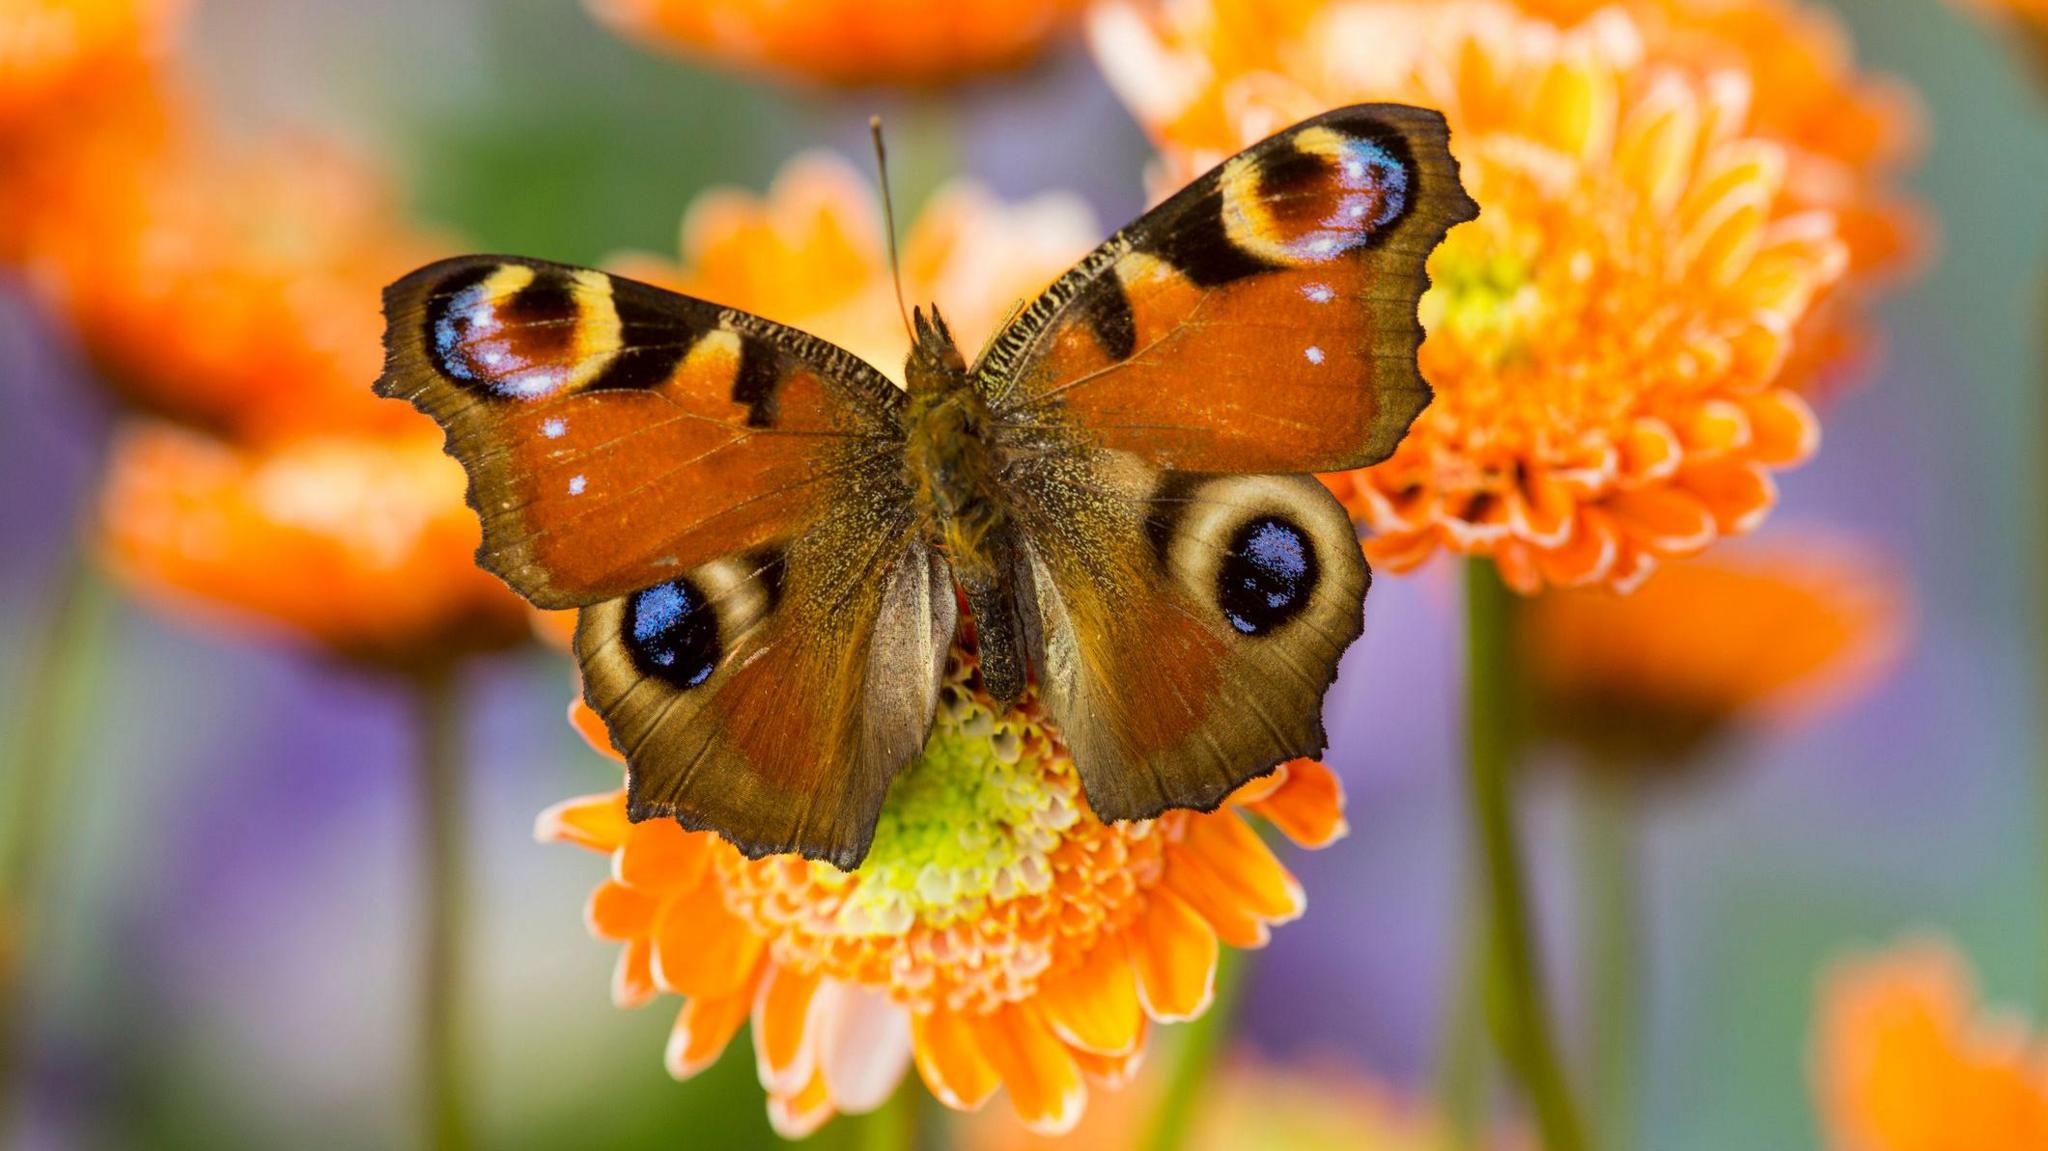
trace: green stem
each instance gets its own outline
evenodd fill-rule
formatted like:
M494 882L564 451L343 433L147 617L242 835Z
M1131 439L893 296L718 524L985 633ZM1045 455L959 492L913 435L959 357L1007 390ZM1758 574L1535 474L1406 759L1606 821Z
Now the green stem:
M1214 1070L1224 1053L1250 960L1244 953L1225 948L1219 957L1213 1001L1208 1011L1183 1029L1179 1051L1166 1089L1141 1146L1148 1151L1176 1151L1185 1146Z
M922 1145L922 1113L925 1094L918 1076L914 1071L907 1074L890 1099L875 1111L860 1118L855 1146L861 1151L918 1151Z
M1589 1070L1602 1144L1611 1147L1634 1146L1636 1070L1641 1036L1641 996L1640 977L1643 947L1635 805L1626 783L1612 777L1582 780L1580 810L1580 863L1584 929L1582 998L1588 1024Z
M459 691L453 668L439 668L420 674L414 684L418 747L416 763L420 805L422 866L426 869L418 995L418 1054L424 1098L424 1143L437 1151L461 1151L474 1143L462 1073L464 1067L460 999L468 908L462 868L466 852L466 823L463 805L463 756Z
M4 1135L26 1058L27 982L42 932L52 847L57 841L68 768L73 764L91 681L103 668L104 638L112 597L88 555L90 542L82 525L75 529L61 570L55 576L18 689L19 709L9 720L4 775L5 802L0 813L0 963L0 1135Z
M1513 818L1511 773L1519 736L1512 631L1513 595L1501 582L1490 561L1478 557L1467 563L1468 653L1468 781L1473 831L1479 853L1488 925L1489 1017L1503 1062L1518 1081L1535 1116L1543 1145L1550 1151L1580 1151L1589 1146L1558 1057L1531 932L1521 857Z

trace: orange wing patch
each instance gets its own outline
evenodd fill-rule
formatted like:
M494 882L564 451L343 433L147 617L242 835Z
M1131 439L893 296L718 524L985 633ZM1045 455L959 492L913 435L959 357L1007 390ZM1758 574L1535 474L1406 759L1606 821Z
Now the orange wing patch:
M387 290L387 367L378 392L407 399L442 423L449 452L465 465L485 534L478 561L543 608L576 606L626 594L718 558L789 537L819 513L825 480L901 451L897 390L870 367L819 340L760 319L593 270L502 257L464 257L423 268Z

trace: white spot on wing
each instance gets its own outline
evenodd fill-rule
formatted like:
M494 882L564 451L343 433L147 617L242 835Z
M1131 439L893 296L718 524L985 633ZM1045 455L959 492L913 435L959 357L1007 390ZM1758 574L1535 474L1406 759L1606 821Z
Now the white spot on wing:
M577 474L570 479L568 485L568 492L572 495L580 495L586 490L587 480L583 474Z
M1305 349L1305 356L1310 363L1319 365L1324 362L1325 354L1319 346L1311 345Z
M541 428L543 436L549 439L558 439L567 433L566 421L558 417L551 417L544 421Z
M1320 303L1330 302L1335 296L1334 290L1328 284L1318 283L1311 283L1304 286L1302 290L1303 295L1311 302Z

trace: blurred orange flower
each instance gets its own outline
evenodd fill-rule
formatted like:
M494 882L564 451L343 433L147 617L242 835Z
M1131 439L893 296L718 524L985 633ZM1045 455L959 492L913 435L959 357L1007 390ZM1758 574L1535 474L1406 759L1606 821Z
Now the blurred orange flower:
M523 605L501 584L473 563L480 528L463 501L464 473L441 452L438 432L379 439L341 436L309 438L270 448L241 447L169 425L147 421L124 431L116 440L101 500L105 552L115 573L145 598L236 626L274 629L319 642L344 656L411 670L518 640L528 633Z
M639 254L613 262L613 270L801 328L853 351L893 378L899 378L909 348L891 283L881 209L872 181L832 152L803 153L785 164L765 197L734 188L710 191L693 202L682 225L681 266ZM1002 203L974 181L954 180L935 192L904 235L901 251L905 298L911 304L937 301L966 348L978 348L1014 307L1053 281L1103 237L1090 210L1080 198L1055 192L1015 204Z
M935 1097L955 1109L976 1110L1003 1086L1024 1125L1043 1134L1068 1131L1081 1119L1089 1082L1114 1086L1128 1081L1145 1053L1150 1023L1194 1019L1210 1006L1220 945L1262 947L1272 926L1302 914L1304 892L1243 817L1255 812L1302 846L1323 847L1346 832L1337 778L1317 762L1296 761L1240 789L1215 813L1174 812L1154 821L1105 825L1090 815L1069 755L1031 693L1006 711L979 691L972 656L960 654L950 672L936 726L922 754L893 783L869 857L853 874L788 855L750 861L713 834L686 832L672 820L627 823L623 790L570 800L541 814L537 835L611 854L613 875L594 891L585 918L595 936L624 943L613 981L614 1002L632 1007L665 992L687 997L668 1041L667 1068L680 1079L704 1069L747 1020L774 1127L788 1137L804 1135L838 1112L859 1113L881 1105L913 1064ZM581 709L578 727L608 749L595 718Z
M1517 639L1536 724L1598 752L1596 757L1630 769L1675 761L1738 722L1801 714L1844 700L1889 669L1901 649L1907 599L1878 559L1850 546L1808 539L1798 547L1754 548L1668 565L1631 596L1600 589L1549 592L1529 600L1516 615Z
M1283 1066L1240 1055L1229 1060L1204 1084L1183 1151L1449 1151L1455 1144L1449 1128L1417 1101L1342 1066L1323 1064ZM1032 1134L1004 1115L986 1112L968 1124L958 1144L964 1151L1055 1151L1060 1148L1135 1148L1143 1146L1159 1095L1159 1078L1148 1070L1130 1087L1093 1106L1070 1137L1052 1138ZM1479 1146L1500 1149L1523 1146L1519 1141L1496 1137Z
M165 49L185 10L185 0L0 0L0 133L4 133L26 116L54 112L108 83L111 78L134 71Z
M1442 108L1481 218L1454 230L1432 259L1422 363L1437 397L1389 462L1329 482L1373 533L1367 554L1394 571L1410 570L1441 550L1492 557L1511 586L1528 593L1549 585L1637 586L1661 560L1689 555L1761 523L1776 499L1771 473L1809 457L1819 438L1801 363L1821 342L1838 351L1846 342L1812 323L1851 270L1875 167L1820 160L1835 153L1887 155L1889 145L1853 145L1850 129L1807 146L1760 110L1766 77L1702 30L1680 36L1670 15L1706 5L1623 3L1567 27L1496 0L1427 4L1369 0L1198 0L1165 8L1115 2L1098 9L1092 27L1098 56L1128 103L1161 142L1169 184L1282 126L1334 104L1392 98ZM1908 128L1854 73L1787 67L1768 83L1854 108L1904 135ZM1776 4L1716 4L1764 19ZM1820 170L1840 175L1847 190L1817 191ZM1882 264L1889 243L1872 242L1871 260Z
M62 154L33 157L25 214L13 241L39 296L73 328L114 392L139 410L250 440L276 441L307 429L380 433L415 430L416 418L403 405L378 402L366 386L381 369L381 288L435 253L438 245L404 225L381 178L355 158L315 145L240 147L214 140L179 112L166 124L141 111L105 136L87 135L58 145Z
M1824 978L1813 1064L1816 1095L1827 1145L1835 1151L2020 1151L2048 1147L2048 1043L2015 1018L1987 1014L1980 1005L1966 961L1944 941L1920 938L1887 951L1841 963Z
M1035 56L1048 39L1070 25L1084 0L587 0L598 18L622 33L655 46L738 67L831 84L936 84L1021 65Z

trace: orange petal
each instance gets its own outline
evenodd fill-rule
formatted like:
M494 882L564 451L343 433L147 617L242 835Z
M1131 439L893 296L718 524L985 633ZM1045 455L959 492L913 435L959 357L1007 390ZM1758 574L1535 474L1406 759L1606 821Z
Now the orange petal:
M1669 425L1660 420L1645 418L1633 421L1624 434L1620 446L1620 465L1623 481L1632 484L1652 482L1669 476L1683 459L1683 451L1678 438Z
M816 1132L834 1114L822 1073L816 1073L802 1089L789 1095L771 1094L767 1102L768 1117L775 1132L787 1140L800 1140Z
M646 893L608 879L593 890L585 906L585 924L590 933L601 939L622 941L645 936L649 933L659 908L659 901Z
M1110 1090L1117 1090L1127 1085L1141 1068L1146 1050L1146 1040L1151 1022L1141 1017L1137 1039L1130 1052L1120 1055L1105 1055L1076 1050L1073 1054L1077 1064L1088 1079Z
M1236 948L1248 950L1262 948L1270 942L1269 925L1232 895L1227 885L1200 856L1189 852L1176 852L1165 869L1164 884L1188 902L1214 929L1220 942Z
M1747 412L1740 406L1728 400L1714 400L1697 405L1675 429L1688 457L1696 461L1721 455L1746 446L1751 436Z
M1327 847L1348 833L1342 784L1336 774L1320 761L1304 759L1290 762L1284 784L1267 797L1254 802L1250 806L1296 844L1311 849Z
M1535 559L1539 551L1519 541L1507 540L1492 549L1491 554L1497 572L1505 584L1518 594L1533 595L1542 589L1543 577Z
M654 946L653 968L658 984L667 992L693 996L722 996L733 992L752 978L764 951L764 940L725 908L718 882L706 882L689 892L668 898L655 918L652 935Z
M614 877L620 882L640 890L656 893L693 889L702 881L710 858L706 835L685 831L674 819L654 818L631 825L622 849L614 857Z
M981 1019L976 1030L976 1043L1009 1090L1012 1105L1020 1121L1035 1134L1058 1135L1071 1131L1079 1119L1086 1101L1086 1086L1072 1054L1028 1004L1010 1004Z
M1083 958L1079 964L1042 982L1036 999L1049 1025L1063 1041L1082 1050L1111 1056L1129 1053L1136 1043L1143 1014L1136 992L1136 981L1122 936L1111 934L1100 940Z
M1391 532L1376 534L1365 539L1362 544L1365 555L1370 565L1394 573L1403 573L1414 569L1430 558L1437 549L1437 538L1431 529L1409 532Z
M669 1074L677 1080L688 1079L715 1062L748 1017L754 996L752 986L747 986L730 995L718 997L692 997L680 1010L673 1026L665 1049L664 1064Z
M1162 1022L1184 1021L1199 1016L1212 1001L1219 948L1215 930L1185 901L1165 888L1155 888L1133 925L1129 937L1132 961L1139 977L1140 998L1150 1016Z
M1759 526L1776 502L1777 490L1768 473L1759 465L1735 461L1722 461L1686 470L1679 479L1680 485L1700 499L1714 519L1718 531L1723 534L1745 533Z
M565 842L608 854L624 841L630 824L626 816L624 788L612 791L567 799L548 807L536 818L534 836L540 842Z
M928 1014L912 1016L913 1057L922 1078L935 1097L952 1109L967 1111L979 1110L1001 1085L1001 1077L977 1044L974 1025L958 1014L939 1007Z
M1305 908L1305 895L1298 881L1283 867L1273 853L1245 821L1225 811L1191 820L1180 849L1201 855L1246 908L1270 922L1286 922L1299 916Z
M806 973L771 965L755 1003L753 1013L753 1036L759 1080L771 1092L793 1093L811 1078L815 1070L815 1047L805 1042L812 1003L821 980L816 972Z
M1757 462L1773 468L1788 467L1806 460L1818 450L1820 439L1820 423L1809 405L1793 392L1778 389L1750 398L1745 404L1752 430L1748 456Z
M1595 509L1583 509L1577 519L1572 534L1563 547L1535 553L1535 563L1545 580L1555 585L1566 587L1580 586L1606 579L1620 553L1618 531L1611 518Z
M1615 493L1605 504L1605 509L1615 517L1625 534L1654 552L1665 555L1684 555L1705 548L1716 536L1716 526L1704 503L1690 494L1670 488L1660 487Z
M620 1008L637 1008L651 1001L658 991L652 972L652 944L646 937L627 940L621 950L614 968L610 991L613 1004Z

